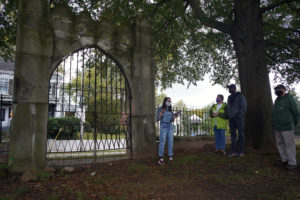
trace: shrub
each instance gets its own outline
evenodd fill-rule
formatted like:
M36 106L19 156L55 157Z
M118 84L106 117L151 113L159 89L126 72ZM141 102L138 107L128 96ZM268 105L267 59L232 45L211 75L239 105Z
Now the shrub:
M87 132L91 132L92 131L91 124L88 122L84 122L84 131Z
M80 119L73 117L65 117L61 118L49 118L48 123L48 138L54 139L57 135L58 134L60 129L63 127L63 128L57 139L77 139L77 133L80 132ZM91 128L89 123L85 123L84 126L84 131L88 131L89 132Z

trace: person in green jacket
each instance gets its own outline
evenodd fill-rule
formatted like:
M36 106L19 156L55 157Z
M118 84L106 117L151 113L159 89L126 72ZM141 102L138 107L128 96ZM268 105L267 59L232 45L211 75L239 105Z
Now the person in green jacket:
M224 98L224 96L220 94L218 96L217 94L216 102L218 102L211 107L209 112L212 119L212 124L214 128L215 138L215 153L219 153L225 154L225 133L228 126L228 121L226 115L227 117L226 109L227 111L227 106L225 102L223 102Z
M296 155L296 147L294 137L294 129L299 121L299 111L293 96L287 93L286 87L281 84L274 88L276 96L278 96L275 101L272 114L272 124L274 129L276 142L277 146L280 156L281 160L280 160L274 165L286 168L288 170L295 170L297 166Z

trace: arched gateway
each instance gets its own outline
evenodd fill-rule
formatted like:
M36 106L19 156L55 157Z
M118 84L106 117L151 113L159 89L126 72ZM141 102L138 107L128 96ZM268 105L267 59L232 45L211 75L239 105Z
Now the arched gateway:
M61 6L50 9L48 0L19 0L17 46L14 89L13 116L9 158L9 164L12 170L21 172L29 170L42 169L46 164L48 107L48 94L51 89L51 76L55 75L57 66L61 63L69 61L63 60L74 52L80 51L86 53L90 51L87 47L93 47L108 56L119 68L115 68L110 72L115 74L114 69L120 69L124 78L128 81L124 86L130 88L130 95L124 99L131 97L131 131L132 135L131 154L133 158L155 157L154 94L154 86L152 40L147 22L143 19L135 20L129 24L120 24L116 27L108 21L93 21L88 13L84 12L76 15L67 7ZM98 116L92 112L86 113L85 120L89 118L90 128L94 128L93 136L101 137L97 130L104 129L100 124L107 122L103 118L98 121ZM73 97L69 99L70 115L72 110L72 103L81 100L73 96L72 87L67 85L64 95L68 94ZM82 109L96 109L89 106L90 101L81 101ZM116 131L117 128L112 125L106 131ZM90 97L83 90L83 100ZM110 103L114 103L114 99L118 99L118 95L113 96ZM86 73L94 72L91 67ZM103 89L97 83L95 88ZM113 83L112 88L119 87ZM85 79L89 76L85 75L81 78ZM92 105L98 107L98 102ZM97 80L103 81L103 77ZM77 89L83 89L77 85ZM63 109L64 115L67 110ZM52 108L50 103L50 114Z
M55 69L50 79L49 98L47 148L47 166L76 165L103 162L123 158L130 157L132 152L131 146L132 142L131 121L131 102L132 96L128 81L121 67L114 61L97 48L84 48L65 57L59 65Z

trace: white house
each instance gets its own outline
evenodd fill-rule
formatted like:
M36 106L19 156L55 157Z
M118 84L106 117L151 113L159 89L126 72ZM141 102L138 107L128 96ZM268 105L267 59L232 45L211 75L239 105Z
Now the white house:
M2 127L5 131L10 126L10 122L12 115L11 107L12 107L13 86L14 72L14 63L10 61L5 61L0 56L0 98L3 97L0 100L1 114L1 119Z
M4 59L0 57L0 103L2 125L2 129L6 131L9 127L12 116L12 107L13 93L14 71L14 62L9 60L5 61ZM71 101L70 107L68 101L64 101L62 97L63 92L62 91L63 78L60 73L54 72L50 80L49 89L49 117L63 117L68 112L72 113L75 111L73 103L75 102ZM81 118L82 116L77 113L75 113L76 118ZM83 112L83 119L85 119L85 113ZM68 96L65 93L64 96ZM63 98L67 100L67 97ZM2 95L2 101L1 99ZM85 112L85 107L84 110Z

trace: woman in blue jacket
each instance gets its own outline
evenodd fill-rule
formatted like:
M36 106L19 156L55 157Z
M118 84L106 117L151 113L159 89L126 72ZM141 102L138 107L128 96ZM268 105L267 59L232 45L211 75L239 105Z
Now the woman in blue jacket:
M169 97L165 97L163 101L163 102L162 106L158 108L157 113L157 121L160 121L160 131L159 142L160 140L159 149L159 159L158 164L164 164L164 158L163 160L164 151L164 147L167 139L168 145L168 151L169 161L172 162L173 160L173 132L174 132L172 123L177 115L174 114L172 109L171 102L171 98Z

